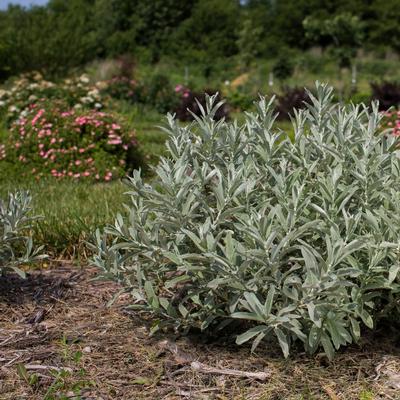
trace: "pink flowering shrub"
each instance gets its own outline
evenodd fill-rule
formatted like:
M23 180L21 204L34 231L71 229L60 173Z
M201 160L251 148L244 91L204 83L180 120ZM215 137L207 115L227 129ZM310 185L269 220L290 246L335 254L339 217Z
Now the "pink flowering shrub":
M384 112L384 117L381 124L382 130L386 131L388 130L393 134L397 136L400 136L400 109L393 109L388 111Z
M138 100L139 87L136 81L128 78L124 76L118 76L106 81L102 82L102 88L101 93L109 96L113 99L134 102Z
M49 103L45 102L40 102L30 105L27 114L12 124L8 142L0 147L0 159L20 164L22 170L38 179L48 176L52 176L56 178L88 179L100 181L108 181L125 175L127 170L135 166L135 149L137 145L134 132L129 130L112 114L94 110L83 111L70 108L64 103L58 102Z

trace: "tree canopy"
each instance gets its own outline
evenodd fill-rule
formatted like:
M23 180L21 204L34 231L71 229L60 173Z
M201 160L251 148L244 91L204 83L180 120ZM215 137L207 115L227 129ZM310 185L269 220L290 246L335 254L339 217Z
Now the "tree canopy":
M343 0L155 0L50 0L47 5L30 7L10 6L0 13L0 79L13 74L34 69L46 70L50 73L58 74L97 58L113 57L124 54L145 55L154 62L164 55L195 61L209 62L214 59L239 56L246 65L251 58L277 56L284 48L305 49L312 46L332 47L345 58L357 48L363 46L369 49L389 49L400 52L400 11L397 0L355 0L350 2Z

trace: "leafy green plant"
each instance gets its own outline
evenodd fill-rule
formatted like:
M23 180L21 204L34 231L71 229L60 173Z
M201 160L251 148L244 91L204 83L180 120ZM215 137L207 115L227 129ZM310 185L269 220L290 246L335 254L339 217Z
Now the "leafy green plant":
M285 53L281 54L274 64L272 70L276 78L281 80L285 80L289 78L293 75L294 71L294 67L293 59L290 55L290 53L284 52Z
M113 99L122 100L129 102L133 102L141 100L140 95L140 90L136 90L138 86L136 81L127 77L123 76L117 76L107 81L102 83L103 87L101 92L109 96Z
M158 112L163 113L170 112L179 102L168 76L162 74L156 73L150 77L147 81L143 82L142 86L137 89L141 91L141 96L137 96L142 98L142 103L153 105Z
M226 96L228 100L230 106L235 109L240 111L249 109L253 104L254 102L255 96L253 96L247 92L238 88L240 89L235 89L227 91Z
M15 194L10 193L7 201L0 200L0 276L7 270L12 270L22 277L26 277L24 271L19 268L21 265L30 263L44 258L46 256L40 254L43 248L41 247L34 249L32 238L26 234L30 228L32 223L37 218L29 216L31 199L29 193L25 192L16 192Z
M214 104L215 97L208 98L206 110L190 126L181 127L172 116L168 117L168 158L163 158L155 169L156 179L153 185L143 182L138 171L129 179L130 195L129 215L118 215L114 225L97 232L97 252L93 262L102 270L102 277L119 281L134 297L133 307L152 313L155 317L154 330L167 326L186 331L191 328L220 330L230 324L238 333L237 344L253 341L253 350L265 340L277 339L286 358L295 343L301 343L307 352L312 353L322 348L330 359L340 347L361 339L362 325L372 329L378 319L399 305L400 162L397 136L376 134L381 117L376 104L370 109L364 106L340 105L333 102L332 88L316 83L316 96L308 92L310 100L305 109L293 113L293 140L274 126L273 102L261 97L255 113L246 113L244 123L215 121L214 117L221 103Z
M358 104L363 103L367 105L369 105L371 101L371 94L369 93L358 92L351 95L349 101L355 103L353 104Z

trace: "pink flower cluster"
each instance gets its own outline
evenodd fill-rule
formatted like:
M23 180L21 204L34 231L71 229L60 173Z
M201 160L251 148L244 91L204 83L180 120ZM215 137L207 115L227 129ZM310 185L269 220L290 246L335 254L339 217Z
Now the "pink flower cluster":
M6 148L4 144L0 144L0 160L2 160L6 158Z
M382 122L382 125L383 129L390 129L394 135L399 136L400 134L400 110L394 110L390 111L386 111L384 114L384 118Z
M95 110L79 112L73 109L69 109L64 103L43 103L31 105L26 116L20 119L12 125L9 143L5 145L0 145L0 160L8 157L30 167L31 173L38 179L47 175L58 178L89 179L109 181L124 174L128 156L129 149L137 145L134 133L122 125L113 115Z
M184 86L180 84L179 84L175 86L175 93L179 94L184 98L188 98L190 95L190 90Z

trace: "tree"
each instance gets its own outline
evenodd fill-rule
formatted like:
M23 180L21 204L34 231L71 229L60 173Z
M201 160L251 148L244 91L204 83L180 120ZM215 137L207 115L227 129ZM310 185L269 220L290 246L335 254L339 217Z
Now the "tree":
M262 40L262 27L254 25L252 20L248 17L243 19L241 23L241 28L238 33L237 46L239 53L239 57L241 62L244 67L248 67L251 61L261 54L260 47L260 43Z
M97 0L94 9L94 14L97 48L97 55L101 57L112 57L127 53L133 53L137 46L137 41L138 29L141 24L137 24L135 16L135 4L130 0Z
M174 33L181 25L185 21L189 18L196 8L197 5L204 2L197 0L155 0L149 1L133 0L135 11L132 17L132 23L136 32L137 44L150 50L152 55L153 61L157 61L162 53L168 53L174 39Z
M398 0L372 0L369 7L368 32L370 43L374 46L393 48L395 51L400 52L400 9Z
M235 0L204 0L197 2L189 18L182 22L182 23L174 36L173 51L181 55L185 55L192 59L203 60L206 62L212 62L215 58L228 57L237 54L237 47L238 31L237 27L240 22L240 11L239 2Z
M326 19L320 19L313 17L304 18L303 25L306 32L306 37L313 43L329 47L332 53L338 61L341 67L349 67L356 54L357 49L361 46L362 42L364 25L357 16L352 15L349 13L342 13Z

